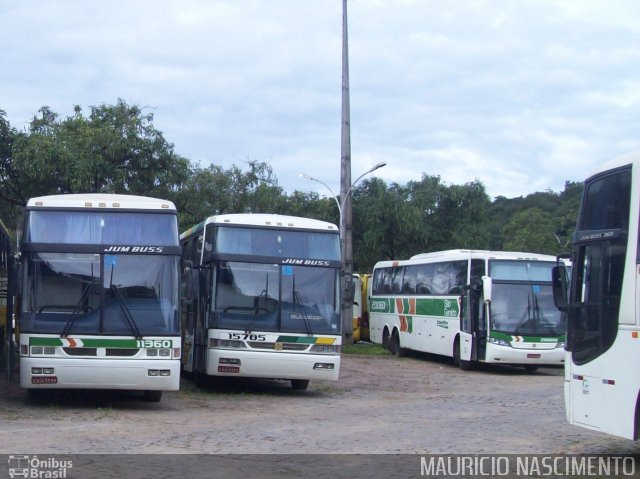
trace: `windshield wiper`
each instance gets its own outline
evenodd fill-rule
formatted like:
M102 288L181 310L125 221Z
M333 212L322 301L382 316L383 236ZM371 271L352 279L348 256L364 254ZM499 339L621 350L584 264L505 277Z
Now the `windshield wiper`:
M125 317L136 339L141 339L142 335L132 315L131 314L121 293L116 285L112 284L110 287L114 297L116 298Z
M527 294L527 307L515 328L514 329L514 333L516 334L520 334L519 329L520 327L532 319L531 316L531 299L529 294Z
M83 303L87 300L92 286L90 285L84 290L78 303L75 307L71 314L71 317L67 321L60 335L61 338L64 338L68 336L75 321L80 315L82 308Z
M306 331L308 335L313 335L312 329L301 298L300 293L296 290L295 285L295 274L293 277L293 294L294 312L297 305L304 321Z

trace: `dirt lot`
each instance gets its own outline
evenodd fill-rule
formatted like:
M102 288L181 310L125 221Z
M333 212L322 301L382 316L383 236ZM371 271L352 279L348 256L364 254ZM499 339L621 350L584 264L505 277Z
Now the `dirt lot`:
M405 358L344 355L340 381L333 383L312 383L307 391L292 391L288 384L271 381L218 381L203 389L197 389L185 378L180 392L166 394L160 403L146 403L132 393L76 391L57 392L34 400L16 386L6 387L6 377L0 378L0 454L227 453L257 454L266 453L284 454L297 453L473 454L640 453L640 447L637 443L607 436L568 425L565 420L562 394L563 378L561 369L542 369L532 375L515 368L484 367L477 371L463 372L447 361L424 355Z

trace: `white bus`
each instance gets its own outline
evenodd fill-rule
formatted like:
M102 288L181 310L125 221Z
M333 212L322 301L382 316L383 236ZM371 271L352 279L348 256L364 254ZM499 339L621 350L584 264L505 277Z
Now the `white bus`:
M176 209L170 201L136 196L100 194L71 194L33 198L28 201L21 245L19 315L20 383L23 388L70 388L143 390L148 401L160 401L163 391L179 389L180 358L179 279L180 255Z
M567 340L567 360L565 368L565 402L568 421L572 424L630 439L637 439L640 431L640 376L637 365L640 361L640 251L639 245L640 185L640 152L635 152L612 161L586 180L572 250L573 272L567 303L565 276L560 266L554 274L555 295L558 306L568 314Z
M339 233L336 225L311 219L267 214L229 214L210 217L182 234L183 260L196 266L192 272L187 271L183 282L193 293L187 291L183 303L184 354L183 365L185 372L193 373L198 383L198 375L237 376L290 380L294 389L306 389L310 380L338 380L342 330L340 316L340 281L341 259Z
M407 349L453 357L461 369L469 369L477 362L518 365L523 365L526 370L535 371L539 365L562 365L564 360L565 318L553 305L551 278L556 257L527 253L468 250L450 250L413 256L410 260L378 262L374 267L369 307L370 335L372 342L384 345L395 354L403 354Z

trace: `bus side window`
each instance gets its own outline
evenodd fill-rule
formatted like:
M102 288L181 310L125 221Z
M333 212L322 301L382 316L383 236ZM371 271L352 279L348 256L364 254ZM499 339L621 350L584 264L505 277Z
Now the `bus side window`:
M375 270L372 282L371 290L372 288L372 294L384 294L384 288L385 268L380 268Z
M467 267L468 263L465 259L464 261L456 261L451 263L451 272L449 294L462 294L464 287L467 283Z
M397 267L393 269L392 282L392 294L400 294L402 291L404 268L402 267Z
M450 286L451 280L451 262L444 262L435 264L435 269L433 277L432 288L433 293L443 295L448 294Z
M416 294L417 273L417 269L415 265L411 266L405 266L404 276L403 280L402 293L407 294Z
M424 294L428 295L432 294L432 284L434 268L432 264L423 264L419 265L416 265L416 294Z
M383 293L388 294L392 293L392 282L393 278L392 269L390 268L385 268L384 272L383 287Z

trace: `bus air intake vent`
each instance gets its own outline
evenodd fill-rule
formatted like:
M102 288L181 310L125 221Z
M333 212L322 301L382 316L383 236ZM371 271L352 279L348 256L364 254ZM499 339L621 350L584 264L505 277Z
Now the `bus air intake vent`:
M135 356L139 352L139 348L106 348L105 352L106 356L118 357L122 357Z
M66 354L72 356L97 356L97 349L95 348L77 347L73 348L67 347L62 348Z

